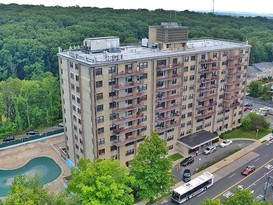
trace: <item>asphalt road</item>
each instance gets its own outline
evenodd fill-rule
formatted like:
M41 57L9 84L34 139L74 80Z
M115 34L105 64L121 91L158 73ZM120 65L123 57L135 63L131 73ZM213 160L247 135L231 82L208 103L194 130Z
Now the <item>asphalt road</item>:
M234 191L239 185L245 188L250 188L255 196L262 195L264 194L265 183L269 175L270 177L269 184L271 185L273 182L273 143L268 143L262 145L256 149L224 168L214 173L215 178L215 182L213 186L204 192L197 196L184 203L186 205L197 205L201 203L206 197L211 198L220 198L227 197L234 192ZM256 171L246 177L241 175L241 171L248 165L256 165ZM273 202L273 191L272 187L268 187L266 198L272 202ZM166 205L169 204L173 204L169 198L156 204L162 204Z

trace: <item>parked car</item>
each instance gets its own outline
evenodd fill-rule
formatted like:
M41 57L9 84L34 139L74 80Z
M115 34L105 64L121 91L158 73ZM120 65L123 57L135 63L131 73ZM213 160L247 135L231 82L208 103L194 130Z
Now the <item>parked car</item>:
M244 106L243 111L246 111L252 108L249 107L245 107Z
M185 169L183 173L182 180L185 182L189 182L191 179L191 171L189 169Z
M181 167L182 166L186 166L194 162L194 158L191 156L190 156L186 158L180 162Z
M60 123L59 122L58 127L64 127L64 123Z
M255 171L256 167L253 165L249 165L244 169L242 170L241 174L245 176L247 176L251 173Z
M209 146L204 149L203 153L206 155L207 155L214 152L215 150L216 152L216 146L212 145L213 146Z
M35 135L39 134L39 131L34 130L30 130L25 134L30 135Z
M246 103L245 102L244 107L252 107L253 106L252 103Z
M223 147L221 148L226 147L232 144L232 140L224 140L222 141L224 142L220 143L220 147Z
M7 136L9 137L5 137L3 140L3 142L6 142L15 140L15 137L13 136Z

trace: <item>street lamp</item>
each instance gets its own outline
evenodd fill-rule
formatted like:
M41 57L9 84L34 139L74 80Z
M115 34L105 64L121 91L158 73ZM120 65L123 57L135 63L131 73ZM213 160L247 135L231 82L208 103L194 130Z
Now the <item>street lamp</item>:
M269 175L268 174L267 181L266 180L264 188L264 192L263 201L267 200L266 199L266 195L269 184L269 180L270 178L273 179L273 177Z
M257 128L256 135L256 140L258 137L258 132L259 130Z

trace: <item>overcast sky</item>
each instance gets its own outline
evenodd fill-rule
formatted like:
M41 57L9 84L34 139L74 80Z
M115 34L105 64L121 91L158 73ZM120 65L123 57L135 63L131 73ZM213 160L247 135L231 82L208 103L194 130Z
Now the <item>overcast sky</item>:
M102 8L109 7L118 9L122 8L127 9L134 9L143 8L153 10L160 8L167 10L174 10L181 11L185 10L196 11L212 11L213 5L213 0L0 0L0 3L7 4L13 3L22 4L30 4L37 5L42 4L46 6L55 6L57 5L66 7L67 6L73 6L77 5L81 7L97 7ZM273 0L214 0L214 7L215 11L228 11L245 12L260 13L273 14Z

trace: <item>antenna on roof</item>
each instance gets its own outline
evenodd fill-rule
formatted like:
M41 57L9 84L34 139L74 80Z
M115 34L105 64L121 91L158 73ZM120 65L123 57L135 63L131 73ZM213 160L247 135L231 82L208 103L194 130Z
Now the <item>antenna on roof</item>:
M213 1L213 5L212 12L214 15L214 0Z

